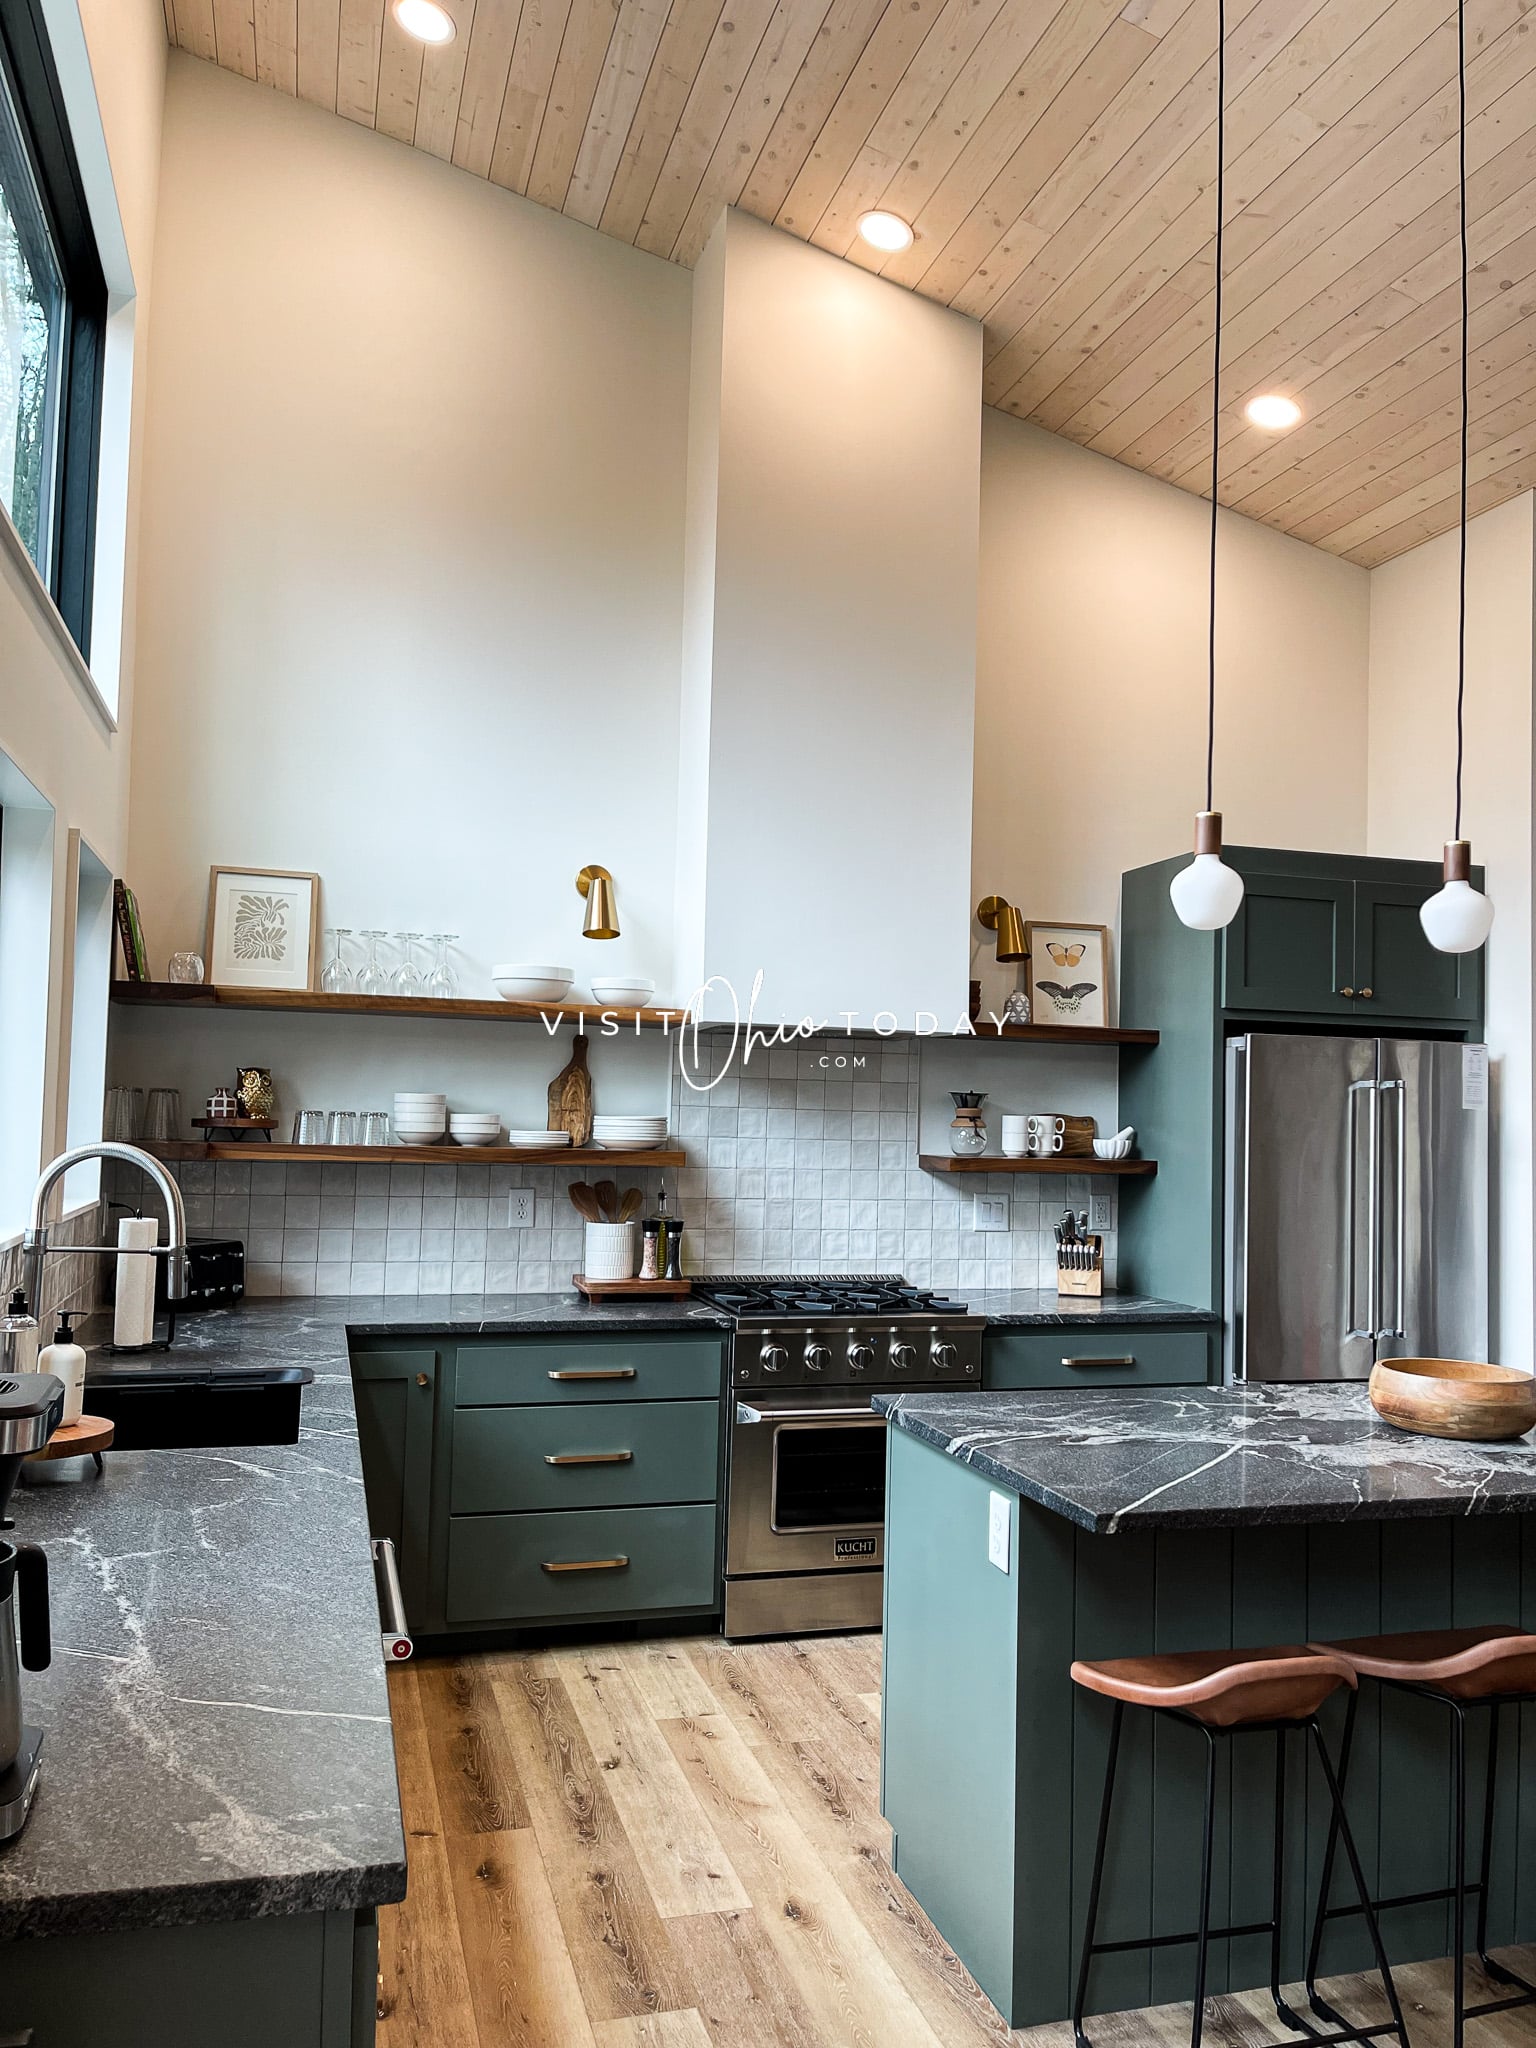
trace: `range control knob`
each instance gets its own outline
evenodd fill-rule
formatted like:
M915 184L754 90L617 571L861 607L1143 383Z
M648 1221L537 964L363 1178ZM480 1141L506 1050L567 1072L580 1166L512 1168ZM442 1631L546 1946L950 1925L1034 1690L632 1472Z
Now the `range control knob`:
M958 1355L956 1345L946 1341L935 1341L931 1348L931 1362L937 1370L948 1370L956 1364Z
M893 1341L890 1348L890 1358L893 1369L903 1371L910 1369L916 1363L916 1347L909 1342Z
M847 1356L850 1368L855 1372L864 1372L873 1366L875 1358L873 1346L866 1342L854 1341L849 1344Z
M776 1374L783 1370L787 1363L787 1352L784 1346L769 1342L761 1347L759 1360L762 1370L769 1374Z
M804 1357L805 1366L808 1371L818 1373L827 1369L832 1364L832 1353L827 1345L820 1343L811 1343L806 1346Z

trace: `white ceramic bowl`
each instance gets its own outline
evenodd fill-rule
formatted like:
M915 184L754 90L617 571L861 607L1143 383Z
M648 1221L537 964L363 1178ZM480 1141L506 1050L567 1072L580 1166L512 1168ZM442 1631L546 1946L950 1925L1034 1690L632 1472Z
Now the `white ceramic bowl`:
M620 1006L644 1006L654 994L656 985L653 980L642 978L594 979L589 985L593 999L598 1003Z
M445 1109L447 1105L447 1096L443 1093L427 1093L397 1092L393 1098L396 1105L402 1108L416 1107Z
M509 963L493 967L491 979L499 995L508 1001L558 1001L567 996L575 980L574 969L560 966L535 963Z
M1093 1152L1095 1157L1101 1160L1118 1160L1126 1158L1130 1155L1132 1143L1131 1138L1120 1136L1093 1140Z
M426 1112L402 1110L395 1111L394 1120L398 1127L440 1129L446 1128L447 1118L444 1111Z
M646 1135L628 1138L611 1136L601 1137L594 1134L593 1143L596 1148L620 1151L645 1151L659 1148L664 1144L666 1133L658 1135Z

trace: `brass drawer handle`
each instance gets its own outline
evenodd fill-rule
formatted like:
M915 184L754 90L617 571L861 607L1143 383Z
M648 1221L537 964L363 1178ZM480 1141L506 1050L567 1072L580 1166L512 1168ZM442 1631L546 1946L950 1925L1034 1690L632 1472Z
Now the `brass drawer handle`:
M1358 993L1361 998L1366 999L1371 999L1374 993L1373 989L1368 986L1360 989Z
M420 1388L424 1388L428 1387L430 1383L428 1375L424 1373L417 1373L415 1380L416 1385Z
M604 1453L580 1454L546 1454L544 1461L549 1466L572 1466L618 1464L631 1462L634 1454L629 1449Z
M1061 1363L1064 1368L1093 1367L1101 1366L1133 1368L1137 1362L1134 1355L1116 1357L1106 1356L1067 1356L1062 1358Z
M631 1366L613 1369L575 1370L550 1370L547 1376L552 1381L614 1381L635 1379L637 1370Z
M553 1574L557 1573L581 1571L603 1571L627 1568L629 1560L626 1555L611 1558L566 1562L544 1562L541 1567L544 1572Z
M1356 992L1353 987L1346 986L1339 989L1339 994L1346 999L1354 999Z

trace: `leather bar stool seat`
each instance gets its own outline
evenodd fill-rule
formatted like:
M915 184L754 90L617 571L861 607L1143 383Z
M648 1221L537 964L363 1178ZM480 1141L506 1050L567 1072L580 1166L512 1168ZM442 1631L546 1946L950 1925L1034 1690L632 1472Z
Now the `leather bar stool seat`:
M1319 1654L1347 1661L1357 1675L1404 1685L1427 1686L1457 1699L1480 1701L1502 1696L1536 1695L1536 1636L1513 1626L1486 1625L1389 1634L1311 1645Z
M1305 1722L1342 1686L1356 1685L1355 1666L1344 1656L1299 1644L1251 1649L1188 1652L1072 1663L1070 1676L1078 1685L1129 1705L1177 1711L1212 1728L1239 1728L1250 1723Z

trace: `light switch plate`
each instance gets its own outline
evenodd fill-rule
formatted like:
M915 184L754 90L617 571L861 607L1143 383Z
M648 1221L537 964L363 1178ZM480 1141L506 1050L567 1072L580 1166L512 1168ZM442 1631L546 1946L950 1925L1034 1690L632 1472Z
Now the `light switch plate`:
M531 1228L535 1220L535 1197L532 1189L513 1189L509 1192L507 1216L507 1228Z
M1006 1575L1010 1572L1011 1532L1011 1496L993 1491L990 1497L988 1554L990 1563Z
M973 1197L972 1231L991 1232L1006 1232L1009 1227L1008 1201L1006 1197L977 1195Z

